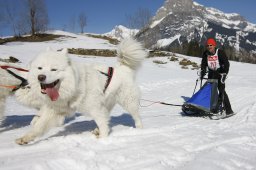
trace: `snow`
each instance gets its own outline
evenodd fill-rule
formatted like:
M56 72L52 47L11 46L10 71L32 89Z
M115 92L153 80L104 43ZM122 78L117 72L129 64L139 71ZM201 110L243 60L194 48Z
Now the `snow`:
M115 38L119 40L130 37L135 35L140 31L137 29L130 29L124 26L120 25L116 26L115 27L115 28L109 32L104 34L102 35L104 35Z
M177 34L179 35L174 36L174 37L162 39L158 40L156 45L158 46L156 47L164 47L170 44L177 39L179 39L181 35Z
M141 109L141 116L144 126L143 130L133 128L134 123L128 113L118 106L112 111L110 124L112 130L108 138L97 139L91 132L96 126L89 115L85 117L77 113L75 117L67 118L64 125L53 129L48 133L30 144L23 146L15 145L14 139L20 137L30 129L29 124L36 110L18 104L12 96L8 99L6 111L6 120L0 127L0 170L79 170L83 169L90 170L168 170L172 169L183 170L196 170L200 169L209 170L223 169L228 170L251 170L256 169L256 93L255 89L256 79L256 65L236 62L232 62L229 76L226 83L227 92L236 115L226 119L215 121L199 117L191 117L181 116L181 107L174 107L153 103L159 101L176 104L181 104L192 95L197 77L197 70L182 69L178 63L169 61L166 57L147 58L138 73L137 80L142 92ZM88 37L84 35L72 35L73 38L62 38L56 41L35 43L22 42L10 43L0 46L0 56L13 56L19 58L25 66L41 51L50 45L54 50L67 47L82 48L117 48L104 40ZM116 58L106 57L82 57L71 55L72 59L81 62L97 62L112 65L116 62ZM200 59L187 56L177 55L179 59L186 58L200 63ZM168 63L159 65L152 62L157 59Z
M153 28L161 22L165 17L162 18L153 22L150 26L150 28ZM171 12L170 14L172 14Z

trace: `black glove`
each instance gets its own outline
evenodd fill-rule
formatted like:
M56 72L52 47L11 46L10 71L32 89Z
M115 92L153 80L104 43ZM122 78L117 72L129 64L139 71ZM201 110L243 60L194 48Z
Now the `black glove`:
M221 80L220 80L222 84L225 84L225 81L227 77L227 75L228 74L224 73L219 74L221 75Z

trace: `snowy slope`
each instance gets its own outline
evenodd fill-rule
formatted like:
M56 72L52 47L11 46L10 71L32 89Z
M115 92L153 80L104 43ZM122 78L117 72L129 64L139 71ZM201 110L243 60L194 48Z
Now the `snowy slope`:
M172 169L183 170L187 169L192 170L206 169L211 170L222 169L229 170L251 170L256 169L256 93L255 89L256 79L256 65L232 62L229 77L227 81L227 90L236 115L227 119L215 121L197 117L182 117L180 107L174 107L162 105L144 100L159 101L178 104L182 104L193 92L197 75L195 70L181 69L177 62L171 62L164 58L151 58L146 60L138 73L138 82L142 91L141 110L141 115L144 126L143 130L133 128L134 123L128 113L117 106L112 112L111 125L112 131L109 137L102 139L97 139L91 132L96 126L89 115L85 117L78 114L72 118L68 118L62 127L54 128L47 134L29 145L21 146L15 144L14 140L30 130L29 123L36 111L20 105L11 96L8 100L6 113L7 117L0 128L0 170L82 170L168 170ZM11 55L16 57L23 61L23 65L27 64L34 56L48 46L57 49L66 47L99 48L116 48L105 41L84 36L72 35L77 38L63 38L59 41L39 43L11 43L0 46L0 57ZM90 57L83 58L72 55L72 59L81 62L97 62L112 65L116 62L116 58ZM156 60L167 61L167 64L157 65L151 61ZM200 64L200 59L181 56L193 60Z

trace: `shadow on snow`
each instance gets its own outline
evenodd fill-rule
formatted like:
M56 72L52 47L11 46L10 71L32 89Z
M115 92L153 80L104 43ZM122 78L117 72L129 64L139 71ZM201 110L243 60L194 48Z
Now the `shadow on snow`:
M73 122L76 118L77 117L81 116L80 114L76 114L76 115L70 118L66 118L64 124L64 130L63 130L52 136L50 137L59 136L65 136L71 134L77 134L88 131L92 131L97 127L95 122L92 120L87 121ZM34 116L35 115L23 115L21 116L14 115L10 116L7 116L0 126L0 133L3 132L20 128L27 126L29 126ZM131 127L135 127L135 125L134 121L130 115L126 113L123 114L118 116L112 116L110 119L110 127L113 127L119 125L127 126Z
M21 116L14 115L10 116L7 116L3 121L0 126L0 133L3 132L19 128L30 125L30 123L32 120L34 116L35 115L23 115Z
M97 126L94 120L89 120L91 121L83 121L71 123L70 124L65 126L63 130L52 136L50 137L62 136L66 136L70 134L77 134L90 131L93 131ZM135 127L135 124L133 119L129 114L125 113L124 114L117 116L111 116L109 124L110 124L110 127L113 127L119 125L127 126L131 127ZM75 118L69 118L65 120L65 124L67 124L75 119ZM76 114L76 117L81 116L78 114Z

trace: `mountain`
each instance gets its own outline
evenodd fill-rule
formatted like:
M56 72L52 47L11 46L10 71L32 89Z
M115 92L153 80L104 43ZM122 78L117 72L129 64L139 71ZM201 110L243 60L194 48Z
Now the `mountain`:
M256 25L249 22L239 14L233 13L228 14L214 8L205 7L191 0L166 0L163 6L158 10L156 14L152 19L151 23L143 29L136 35L139 40L144 41L147 48L156 49L161 49L188 54L189 43L193 42L197 42L200 47L199 55L202 52L204 43L208 37L214 37L217 41L218 45L226 49L231 59L241 61L256 63Z
M110 37L115 38L119 40L123 39L124 38L136 35L139 31L140 30L134 29L130 29L124 26L120 25L116 26L115 27L115 28L109 32L104 34L105 35Z

